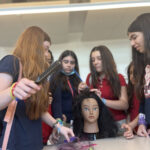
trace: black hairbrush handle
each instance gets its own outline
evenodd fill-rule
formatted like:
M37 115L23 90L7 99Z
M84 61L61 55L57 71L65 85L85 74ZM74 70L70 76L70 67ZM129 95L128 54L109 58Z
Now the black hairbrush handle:
M44 80L50 75L59 69L61 65L60 61L56 61L49 67L48 68L48 69L42 73L42 74L38 76L35 82L37 84L39 84Z

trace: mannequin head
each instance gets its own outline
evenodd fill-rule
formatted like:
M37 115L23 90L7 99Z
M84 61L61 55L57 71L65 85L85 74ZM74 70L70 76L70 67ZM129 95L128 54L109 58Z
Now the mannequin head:
M117 126L111 114L107 108L103 103L99 97L93 92L91 92L87 89L85 89L80 95L76 97L74 106L73 110L74 120L73 126L75 135L81 137L85 138L83 137L83 133L92 133L93 130L93 133L97 133L99 134L99 138L113 137L117 135ZM92 115L90 115L90 111L94 111L92 113ZM89 128L91 128L90 130L86 130ZM87 111L86 113L83 111Z

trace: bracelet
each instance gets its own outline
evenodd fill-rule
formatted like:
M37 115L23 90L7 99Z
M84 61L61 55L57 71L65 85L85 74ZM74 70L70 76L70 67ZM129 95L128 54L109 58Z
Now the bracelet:
M59 135L61 128L63 125L60 124L60 127L57 127L57 131Z
M146 127L147 123L145 119L145 114L141 113L139 114L138 125L145 125Z
M106 105L106 99L102 98L102 102Z
M61 119L59 117L57 120L56 118L56 122L52 125L52 128L55 128L58 123L61 125L63 125L63 123Z
M15 99L15 97L13 93L15 86L16 88L17 82L15 82L15 84L14 82L10 88L10 95L12 99Z
M13 87L12 88L12 95L15 97L13 93L15 88L18 83L19 82L15 82Z
M63 125L63 121L59 118L57 119L56 120L56 121L53 125L52 127L55 128L57 127L57 131L59 135L60 131L60 130ZM59 124L60 126L60 127L55 125Z

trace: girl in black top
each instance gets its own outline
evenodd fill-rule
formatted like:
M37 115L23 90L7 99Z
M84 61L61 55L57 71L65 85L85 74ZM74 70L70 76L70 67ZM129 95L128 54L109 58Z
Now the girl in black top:
M78 60L76 55L73 51L69 50L66 50L60 55L59 60L61 62L62 66L62 68L56 73L51 77L50 86L53 98L52 105L52 113L55 119L56 118L60 118L64 120L65 122L70 123L71 120L73 120L72 111L72 107L73 99L78 93L78 86L80 82L81 82L78 73L79 75L79 71Z

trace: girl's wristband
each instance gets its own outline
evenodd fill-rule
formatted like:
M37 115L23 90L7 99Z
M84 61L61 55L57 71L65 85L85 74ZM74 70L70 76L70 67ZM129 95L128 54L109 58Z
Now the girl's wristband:
M15 82L15 84L14 82L10 88L10 95L12 99L15 99L15 97L13 93L15 88L17 84L17 82Z
M106 99L102 98L102 102L106 105Z
M145 114L141 113L139 114L138 125L143 125L147 126L147 123L145 119Z
M60 133L60 130L63 125L63 121L61 119L57 119L55 123L53 124L52 128L57 128L57 132Z

